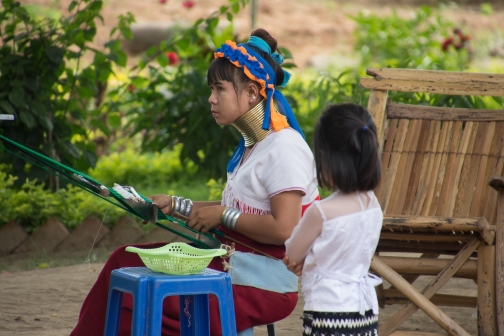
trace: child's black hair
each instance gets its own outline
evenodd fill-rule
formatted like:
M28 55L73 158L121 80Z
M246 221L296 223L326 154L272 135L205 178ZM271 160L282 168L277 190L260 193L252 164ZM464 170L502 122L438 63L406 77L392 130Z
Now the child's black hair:
M343 104L333 104L326 107L316 125L314 139L314 152L319 186L333 190L340 190L345 193L373 190L380 184L381 172L379 146L376 126L370 113L362 106L350 103Z

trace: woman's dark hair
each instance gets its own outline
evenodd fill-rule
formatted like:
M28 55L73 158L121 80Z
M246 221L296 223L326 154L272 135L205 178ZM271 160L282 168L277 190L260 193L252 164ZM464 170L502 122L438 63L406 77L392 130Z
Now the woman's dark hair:
M210 85L218 81L228 81L233 83L235 90L237 90L238 84L244 84L251 81L245 74L242 68L237 67L224 58L220 57L213 60L207 73L207 81ZM280 85L283 81L284 77L283 71L279 64L274 61L271 56L254 46L249 46L252 48L264 58L274 70L276 75L276 85ZM261 28L257 28L251 34L251 36L255 36L260 38L267 42L273 52L277 51L277 40L270 35L267 31Z
M314 139L315 159L319 186L333 190L340 190L345 193L373 190L379 185L381 174L381 168L376 126L370 113L363 107L356 104L347 103L343 104L333 104L326 107L316 125Z

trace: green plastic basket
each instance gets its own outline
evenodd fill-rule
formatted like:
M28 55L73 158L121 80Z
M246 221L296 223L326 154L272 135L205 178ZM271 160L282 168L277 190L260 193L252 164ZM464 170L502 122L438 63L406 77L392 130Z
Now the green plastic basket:
M176 274L180 275L189 274L198 274L205 269L213 258L226 254L226 250L222 249L202 249L196 248L185 243L177 242L168 244L162 247L151 249L145 249L129 246L125 250L129 252L137 253L146 266L153 271L168 274Z

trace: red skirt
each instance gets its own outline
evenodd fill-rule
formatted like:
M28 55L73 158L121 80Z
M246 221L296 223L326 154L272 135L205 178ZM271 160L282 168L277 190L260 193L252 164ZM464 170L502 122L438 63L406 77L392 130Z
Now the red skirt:
M254 326L269 324L287 317L295 308L298 297L297 293L288 293L282 294L245 286L233 285L233 293L237 327L238 331L244 330ZM136 253L126 252L124 246L113 252L101 272L96 282L88 294L81 309L78 323L70 335L79 336L102 335L104 331L110 277L112 270L124 267L136 267L145 266ZM162 324L162 335L180 335L179 318L179 299L177 295L165 298L164 303ZM121 315L119 336L129 336L132 322L132 296L126 293L123 297L123 305ZM217 298L211 294L209 301L210 305L210 315L211 335L221 335L220 319ZM208 267L223 272L222 259L214 258ZM157 243L144 245L135 245L144 248L154 248L162 246L167 243ZM242 250L241 246L237 246L236 250Z

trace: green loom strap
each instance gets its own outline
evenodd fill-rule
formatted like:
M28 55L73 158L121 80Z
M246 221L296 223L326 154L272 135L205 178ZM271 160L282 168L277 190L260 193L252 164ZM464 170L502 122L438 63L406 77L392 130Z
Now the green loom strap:
M5 137L0 135L0 139L18 150L29 157L24 156L17 153L4 146L0 146L2 148L8 152L45 171L63 179L72 184L91 193L128 212L144 220L150 220L147 216L139 212L139 207L136 208L130 204L112 188L108 188L99 182L86 175L63 164L41 154ZM184 222L170 216L165 215L156 207L158 211L157 215L158 219L171 221L190 231L204 236L220 244L220 242L210 234L203 234L187 226ZM212 247L195 238L175 229L171 228L156 221L155 225L167 230L190 241L199 247L204 248L213 248ZM109 192L109 198L102 196L100 188L106 188ZM210 231L224 238L224 233L215 229ZM145 196L140 195L148 204L153 202ZM111 201L110 197L116 201L116 202Z

